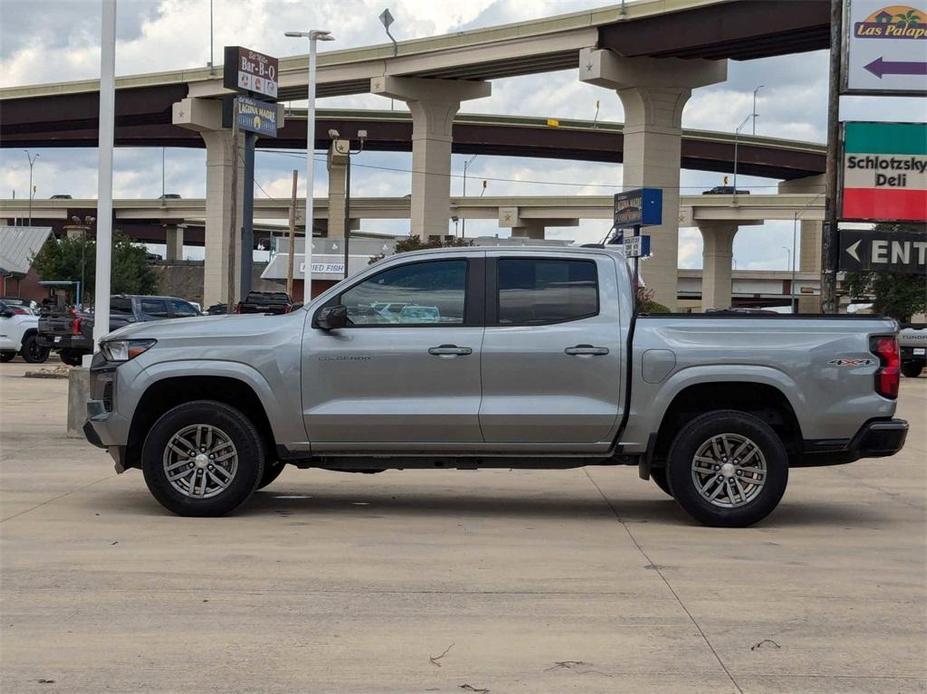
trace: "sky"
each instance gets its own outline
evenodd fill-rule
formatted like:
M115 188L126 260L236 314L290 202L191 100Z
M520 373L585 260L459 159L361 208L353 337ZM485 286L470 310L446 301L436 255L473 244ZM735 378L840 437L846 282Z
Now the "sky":
M606 6L601 0L470 0L463 2L408 0L213 0L214 53L220 64L223 45L242 45L280 58L305 52L305 41L284 38L284 31L326 27L337 39L319 49L339 49L383 43L386 38L377 16L388 5L396 21L391 30L398 40L432 36ZM753 108L753 91L758 85L756 133L822 143L825 139L828 53L823 51L728 64L727 82L695 90L683 113L683 127L733 132ZM0 87L99 77L100 7L98 0L0 0ZM210 0L118 0L116 72L121 75L203 66L209 61ZM599 101L599 121L622 121L623 111L615 93L579 82L574 70L493 81L493 96L464 103L460 112L591 119ZM621 165L480 155L468 168L468 182L488 178L486 195L611 194L621 189ZM37 199L65 193L84 198L96 198L97 150L41 148L32 172ZM735 239L734 256L737 269L787 269L794 227L789 221L742 228ZM401 196L410 192L410 153L362 153L354 158L352 196ZM117 148L114 158L114 196L118 198L153 198L162 192L162 151L155 148ZM205 149L168 148L164 154L164 190L187 197L205 196ZM923 121L927 115L922 100L844 96L841 105L841 119ZM288 197L292 168L305 169L299 158L282 152L257 152L255 197ZM0 149L0 196L28 196L29 167L26 154L19 149ZM680 230L680 267L701 267L701 236L695 228ZM601 220L584 220L579 227L548 230L551 237L598 241L609 226ZM389 108L389 100L371 95L319 99L318 108ZM682 193L696 193L721 183L722 174L683 170L681 178ZM775 192L776 180L738 176L738 188L749 188L754 194ZM492 220L468 220L467 235L508 235ZM409 229L406 220L364 220L364 229L397 232ZM461 193L464 156L453 155L451 195ZM315 195L328 193L323 153L317 154Z

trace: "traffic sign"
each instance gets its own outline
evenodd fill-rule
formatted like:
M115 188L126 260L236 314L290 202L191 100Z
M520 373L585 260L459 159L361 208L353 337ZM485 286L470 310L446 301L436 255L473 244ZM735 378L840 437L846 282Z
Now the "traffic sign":
M840 230L840 270L852 271L898 272L916 274L924 274L927 270L927 234L921 232L887 231L876 230L872 231Z
M624 237L623 242L625 254L626 258L631 258L650 257L651 237L648 235L642 235L640 236L628 236Z
M927 221L927 123L914 123L849 122L844 124L844 149L842 174L841 219L849 221Z
M276 99L278 91L278 59L240 46L225 46L224 51L223 84L225 88L241 92L255 93Z
M638 226L658 225L662 223L662 189L656 188L643 188L623 192L614 195L614 206L613 213L614 225L616 229Z
M844 93L918 95L927 94L927 0L909 0L904 4L895 4L888 0L846 0L844 20L845 29L843 83Z

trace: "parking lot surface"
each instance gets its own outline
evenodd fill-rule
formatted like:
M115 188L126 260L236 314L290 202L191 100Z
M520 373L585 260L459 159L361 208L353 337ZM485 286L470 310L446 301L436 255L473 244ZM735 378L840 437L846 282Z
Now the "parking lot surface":
M794 472L780 508L756 528L727 530L699 527L652 483L638 480L636 468L590 468L561 471L396 471L367 475L290 469L234 516L213 520L169 516L150 496L138 470L116 477L109 456L81 440L65 438L67 380L24 379L25 363L0 364L0 565L2 625L0 690L4 692L230 692L627 692L660 691L745 692L910 692L927 690L927 378L903 380L899 412L912 426L904 452L892 458Z

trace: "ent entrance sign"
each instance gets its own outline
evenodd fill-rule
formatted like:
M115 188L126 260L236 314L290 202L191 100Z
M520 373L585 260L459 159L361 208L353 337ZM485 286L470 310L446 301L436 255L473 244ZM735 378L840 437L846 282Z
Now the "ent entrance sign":
M841 230L840 270L849 271L865 271L898 272L920 274L927 272L927 235L919 232L885 231L878 230L872 231Z

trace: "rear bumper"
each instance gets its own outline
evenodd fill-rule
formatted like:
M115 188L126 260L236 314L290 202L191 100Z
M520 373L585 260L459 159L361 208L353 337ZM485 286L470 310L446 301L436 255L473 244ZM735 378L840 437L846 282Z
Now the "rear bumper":
M61 335L57 336L43 333L39 333L37 340L40 346L52 348L58 350L64 349L80 351L92 352L92 341L81 335Z
M909 428L907 421L899 419L875 419L865 423L851 440L833 441L806 441L803 453L798 459L792 461L793 467L805 467L835 465L853 462L862 458L888 457L894 455L903 448Z

